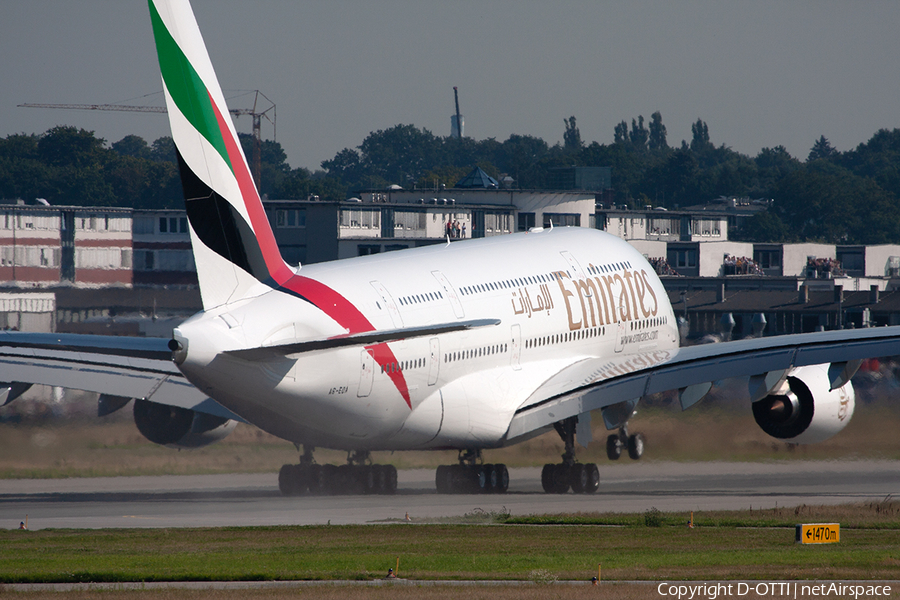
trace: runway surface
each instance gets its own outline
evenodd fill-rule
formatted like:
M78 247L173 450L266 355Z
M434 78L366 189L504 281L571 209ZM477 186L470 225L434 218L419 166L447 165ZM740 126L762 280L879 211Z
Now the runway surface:
M416 520L460 517L470 512L507 510L514 515L577 512L642 512L653 507L663 511L765 508L883 500L892 495L900 495L900 461L788 461L757 463L706 462L698 463L645 462L600 465L601 489L594 495L551 495L541 492L539 468L510 469L510 491L503 495L438 495L434 488L434 470L400 470L398 492L393 496L322 496L282 497L277 488L277 474L247 474L67 479L55 480L0 480L0 528L15 528L28 516L28 528L183 527L337 524L359 524L402 521L407 513Z

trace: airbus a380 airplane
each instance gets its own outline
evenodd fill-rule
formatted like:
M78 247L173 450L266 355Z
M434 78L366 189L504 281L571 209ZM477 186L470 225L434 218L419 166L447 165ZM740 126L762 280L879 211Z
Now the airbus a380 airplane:
M171 340L68 335L7 333L0 335L0 380L5 381L7 403L34 382L99 392L101 412L116 410L133 398L136 425L151 441L177 446L194 446L220 439L240 419L305 448L299 464L282 466L278 484L284 493L356 491L391 493L397 488L394 467L368 464L371 450L459 449L459 463L437 469L436 484L440 492L475 490L505 492L509 482L505 466L484 464L481 450L506 446L555 429L566 443L562 463L545 465L542 480L546 492L594 492L600 483L597 467L576 462L573 443L590 441L590 411L600 409L608 429L619 431L607 439L608 454L615 458L626 445L634 458L644 450L641 435L627 435L626 424L641 396L677 388L684 409L699 401L718 379L747 377L755 421L771 436L800 443L819 442L844 428L855 407L850 379L862 358L898 354L899 327L773 337L680 349L676 320L661 282L644 258L627 243L600 231L580 228L553 228L292 268L283 261L247 165L188 0L150 0L149 6L173 137L177 150L204 310L175 329ZM316 465L311 455L314 446L348 450L347 466Z

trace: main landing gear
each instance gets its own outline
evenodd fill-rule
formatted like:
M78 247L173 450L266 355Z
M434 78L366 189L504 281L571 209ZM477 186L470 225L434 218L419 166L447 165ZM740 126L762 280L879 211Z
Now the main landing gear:
M440 465L436 471L436 485L438 493L444 494L457 493L504 493L508 490L509 478L507 467L502 464L479 464L481 457L481 450L467 450L459 452L459 462L455 465Z
M597 465L592 463L584 464L576 462L574 448L577 417L572 417L554 424L555 429L562 439L565 445L565 451L562 456L562 464L545 464L542 470L541 480L544 491L550 493L564 494L571 488L574 493L595 493L599 487L599 471Z
M622 449L627 449L628 454L631 459L636 460L640 459L643 454L645 445L645 439L643 434L639 433L628 435L627 424L623 424L619 429L618 433L609 435L607 439L607 455L610 460L618 460L622 453Z
M397 472L395 466L371 464L369 451L357 451L349 453L347 464L341 465L319 465L315 463L312 454L313 449L305 446L299 464L284 464L279 473L279 488L283 495L292 496L309 494L318 495L359 494L395 494L397 487Z

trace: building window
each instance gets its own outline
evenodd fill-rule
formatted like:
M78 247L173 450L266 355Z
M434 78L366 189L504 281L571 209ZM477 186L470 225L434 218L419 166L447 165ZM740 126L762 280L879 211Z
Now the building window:
M845 250L837 252L837 258L844 272L853 276L863 276L865 273L865 263L864 250ZM820 259L814 262L823 262Z
M146 271L152 271L155 267L155 253L151 250L142 250L140 251L136 251L137 259L135 267L139 270Z
M95 215L85 217L80 217L77 223L79 225L78 229L83 230L97 230L97 216ZM18 227L21 228L22 227L21 216L19 218Z
M695 219L692 224L693 233L703 237L720 236L720 224L719 220L707 219Z
M580 214L558 213L544 213L543 218L543 224L544 228L550 228L551 224L555 227L575 227L580 226Z
M680 235L680 219L666 218L649 218L649 233L652 235L670 236L672 235Z
M394 237L426 237L426 212L418 212L396 211L394 215Z
M777 268L781 266L781 253L777 250L754 250L754 261L763 269Z
M674 268L692 268L697 266L697 249L670 249L668 252L668 263Z
M531 212L518 212L518 225L517 229L521 232L527 231L535 226L535 213Z
M154 223L152 218L144 217L135 217L133 222L134 234L139 235L152 234L154 233L153 228Z
M305 209L279 209L275 211L276 213L276 227L281 228L304 228L306 225L306 213Z
M510 233L511 215L504 213L485 213L485 229L486 235L497 235Z
M159 217L159 232L169 234L188 233L187 218L185 217L170 216L172 217Z
M344 209L340 211L340 227L354 229L380 230L380 211L362 210Z

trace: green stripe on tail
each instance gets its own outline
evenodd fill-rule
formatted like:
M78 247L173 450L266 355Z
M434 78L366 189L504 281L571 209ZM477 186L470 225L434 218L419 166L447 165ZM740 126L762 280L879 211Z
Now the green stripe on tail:
M224 141L215 116L207 88L164 24L152 1L149 4L153 31L157 49L161 73L167 88L178 109L193 126L217 151L233 171Z

